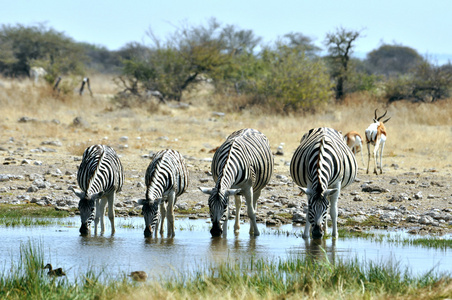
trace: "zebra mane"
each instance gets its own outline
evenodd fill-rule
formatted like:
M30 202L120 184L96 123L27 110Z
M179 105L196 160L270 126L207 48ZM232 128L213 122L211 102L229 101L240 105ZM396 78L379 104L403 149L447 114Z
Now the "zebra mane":
M223 162L225 162L221 170L219 170L217 183L216 187L220 192L221 188L226 189L230 188L233 183L231 182L226 182L226 180L231 179L226 176L225 175L224 170L228 168L229 170L228 165L232 163L231 160L231 154L237 147L236 145L240 146L239 142L238 144L235 138L229 140L230 144L227 151L227 155Z
M328 163L325 159L325 137L322 137L319 144L319 148L317 166L317 180L318 185L315 190L319 193L321 193L328 189L328 181L327 172L325 172L325 167L328 167Z
M105 148L101 146L99 147L96 146L97 150L96 153L97 154L90 159L90 160L98 162L94 165L96 165L96 167L89 181L86 192L88 194L89 190L90 191L93 181L96 179L97 175L99 172L102 162L103 161L106 154ZM100 152L99 154L97 153Z

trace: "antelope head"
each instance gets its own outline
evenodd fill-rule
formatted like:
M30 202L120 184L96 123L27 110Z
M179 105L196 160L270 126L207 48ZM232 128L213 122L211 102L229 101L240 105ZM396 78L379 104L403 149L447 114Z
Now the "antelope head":
M387 114L387 109L384 114L379 117L377 117L377 110L379 109L376 109L374 113L375 115L374 119L373 119L375 123L380 122L380 120ZM391 117L390 117L385 120L381 121L383 123L385 123L391 119Z

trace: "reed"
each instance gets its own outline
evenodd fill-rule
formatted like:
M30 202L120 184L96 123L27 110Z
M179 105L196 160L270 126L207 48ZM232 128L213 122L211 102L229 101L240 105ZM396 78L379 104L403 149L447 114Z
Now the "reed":
M408 269L402 269L398 263L392 261L376 263L372 262L364 263L354 259L348 261L338 260L331 262L326 258L314 259L308 256L295 256L288 259L279 259L273 260L252 258L242 261L228 261L220 263L206 263L200 266L197 271L188 272L169 278L156 278L142 284L131 281L125 274L116 278L111 278L105 274L107 270L98 270L92 269L78 276L74 283L65 278L50 278L43 269L44 255L42 243L29 241L20 246L20 258L2 271L0 282L0 298L17 299L138 299L146 298L187 299L306 299L310 298L327 299L383 299L392 298L415 299L440 299L452 297L452 274L439 274L432 271L414 277Z

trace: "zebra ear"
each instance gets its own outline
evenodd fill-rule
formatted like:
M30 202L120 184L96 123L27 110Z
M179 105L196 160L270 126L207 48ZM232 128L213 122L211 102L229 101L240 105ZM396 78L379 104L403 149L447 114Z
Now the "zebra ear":
M300 196L301 194L301 193L305 193L307 196L311 196L313 193L313 191L309 188L307 188L299 187L301 191Z
M241 192L241 189L229 189L225 191L225 196L227 197L231 195L235 195Z
M96 194L93 194L91 197L92 201L93 200L99 199L103 196L104 192L100 192Z
M148 201L145 199L139 199L138 201L137 199L137 204L140 205L145 205Z
M327 189L327 190L323 192L323 195L326 197L330 196L338 191L338 189L336 188L332 189Z
M214 188L210 188L198 187L199 190L206 194L209 194L210 195L216 192L216 189Z
M73 191L76 195L78 197L82 199L85 197L85 193L83 191L76 189L75 189L72 187L68 188Z

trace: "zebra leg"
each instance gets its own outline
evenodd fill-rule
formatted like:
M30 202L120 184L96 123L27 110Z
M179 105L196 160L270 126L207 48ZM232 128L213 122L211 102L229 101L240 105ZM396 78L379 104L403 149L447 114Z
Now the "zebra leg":
M156 224L156 226L160 226L160 232L159 230L160 236L164 237L163 236L164 228L164 222L167 215L167 209L168 203L167 205L166 199L162 199L160 205L160 219ZM156 237L157 235L158 227L157 229L156 227ZM168 230L168 234L169 236L169 232ZM158 224L160 225L157 225Z
M225 211L224 217L225 215L225 219L222 225L223 234L222 234L225 239L227 237L227 233L228 227L227 225L230 214L230 210L229 205L228 203L227 212L227 214Z
M340 192L341 186L341 182L338 182L337 184L332 187L337 189L337 190L329 196L330 205L330 214L332 221L332 235L333 239L337 239L338 237L337 224L337 218L338 214L337 207L337 203ZM327 232L325 229L325 234L326 236ZM325 220L325 224L327 223Z
M307 239L310 237L310 229L311 225L308 219L307 214L306 217L306 223L304 231L302 235L302 238Z
M115 192L112 192L108 197L108 217L110 221L111 229L111 234L113 235L115 232L115 212L114 208L115 196ZM102 214L102 220L103 218L103 212ZM102 222L103 224L103 221Z
M103 197L96 201L97 207L96 211L95 224L95 234L97 234L97 225L100 218L100 222L101 228L100 234L103 234L105 230L104 218L105 212L105 208L107 203L107 199L104 195ZM100 204L99 202L100 200Z
M240 228L240 219L241 201L241 196L236 194L234 197L235 197L235 202L236 212L235 219L234 232L237 233L239 232Z
M254 203L252 187L248 188L250 189L243 189L246 201L248 217L250 218L250 232L249 230L250 235L254 234L254 235L259 237L260 233L257 226L255 210L254 209ZM256 195L258 196L261 194L258 192L256 192Z
M167 238L171 238L175 237L174 218L174 205L176 201L176 195L175 191L172 191L168 196L167 213L166 211L167 217Z

